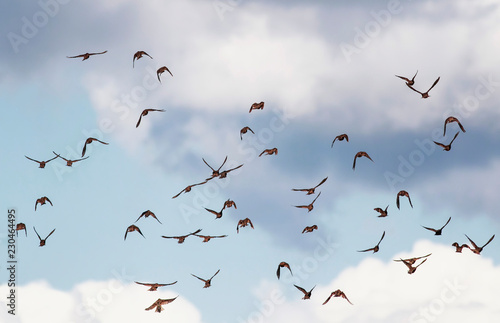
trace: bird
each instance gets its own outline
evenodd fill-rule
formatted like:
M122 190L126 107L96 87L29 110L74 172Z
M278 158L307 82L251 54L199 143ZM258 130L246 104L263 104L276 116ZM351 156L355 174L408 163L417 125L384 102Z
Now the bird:
M253 110L263 109L264 107L264 102L259 102L261 103L253 103L250 108L249 113Z
M468 239L472 245L473 248L468 247L472 252L479 255L485 246L487 245L494 239L495 235L492 236L488 241L488 242L481 247L477 246L465 233L465 235Z
M331 147L332 148L335 141L337 140L339 141L343 141L345 139L348 143L349 141L349 139L347 134L339 134L341 135L337 135L332 142Z
M318 229L318 226L317 225L313 225L311 226L307 226L303 229L302 233L306 233L313 232L313 231Z
M57 158L58 157L60 156L58 155L56 155L56 156L48 160L44 161L39 161L31 158L27 156L24 156L28 159L38 163L39 164L39 168L45 168L46 164L51 161Z
M180 192L171 198L175 198L178 197L181 193L185 192L186 193L191 191L192 187L199 185L205 184L208 181L203 181L203 182L195 184L189 185Z
M464 128L460 122L456 117L450 116L445 120L444 127L443 137L445 136L446 132L446 126L448 123L455 122L457 123L462 132L466 132Z
M203 281L204 281L205 285L204 284L203 288L207 288L211 286L211 280L220 272L220 268L211 278L206 280L197 276L193 274L190 274L193 276Z
M239 233L239 227L247 227L245 226L250 225L253 230L254 228L253 224L249 218L244 218L246 219L240 220L238 221L237 228L237 233Z
M127 234L130 232L138 231L141 235L145 238L145 237L140 230L139 227L138 227L134 225L130 225L126 230L124 238L124 240L126 240Z
M82 61L86 60L91 57L90 56L94 55L98 55L102 54L107 53L107 50L102 52L96 53L87 53L75 56L70 56L72 57L67 56L67 58L78 58L82 57L83 58Z
M411 80L407 78L402 76L396 75L395 76L402 79L406 81L406 85L409 86L415 85L414 84L414 80L418 72L418 69L417 71Z
M162 236L162 238L173 239L177 239L179 244L183 243L188 236L194 235L202 231L199 229L194 232L181 236Z
M154 111L161 112L165 112L165 110L163 109L155 109L147 108L149 109L144 109L142 112L136 125L136 129L139 126L141 121L142 117L148 115L148 113Z
M363 151L361 151L357 153L356 154L354 158L353 165L353 170L355 170L356 160L357 158L362 157L366 157L372 161L373 163L373 161L369 155L365 152Z
M147 286L151 287L147 290L150 291L157 291L158 287L160 287L172 285L177 283L177 281L176 281L172 283L161 284L159 283L144 283L135 281L135 283L146 286Z
M309 213L312 209L313 211L313 205L316 200L321 194L321 192L319 192L319 193L316 197L309 205L304 205L296 206L294 207L301 208L306 208L308 211Z
M151 58L152 60L152 57L144 51L138 51L134 54L133 59L133 68L134 66L135 60L137 60L141 58L142 58L143 55L145 55Z
M434 141L433 142L437 145L443 148L444 151L449 151L451 148L451 146L453 142L456 138L458 136L459 132L457 132L451 141L448 145L445 145L441 143Z
M421 263L414 267L413 268L413 264L411 264L407 261L402 259L400 259L408 268L408 274L413 274L419 266L423 264L427 259L426 257Z
M90 137L88 138L87 138L83 147L82 154L83 155L80 157L84 157L86 150L86 148L87 144L91 144L93 141L97 141L103 144L108 145L108 143L102 141L95 138Z
M313 188L301 189L291 189L294 191L302 191L307 192L306 195L310 195L315 193L315 189L324 183L328 178L329 177L326 177L318 184L314 187Z
M45 239L41 239L41 238L37 232L34 226L33 228L39 239L40 240L39 247L43 247L46 243L46 241L55 230L55 228L47 235Z
M260 155L259 153L259 157L263 155L264 154L269 155L273 155L273 154L277 155L278 153L278 152L277 148L274 148L270 149L266 149L262 152L261 153Z
M231 169L226 170L222 171L219 172L219 177L220 179L225 178L226 178L228 173L234 170L238 169L244 165L242 164L238 166Z
M246 126L244 127L240 130L240 140L242 140L242 135L247 133L247 131L249 131L253 133L254 134L255 134L253 130L250 127Z
M304 297L301 299L307 300L305 299L310 299L312 291L315 287L315 285L308 293L305 289L294 284L294 286L298 289L303 293L304 293Z
M145 211L144 211L135 222L137 222L140 218L144 216L146 218L150 216L151 216L155 219L161 224L162 224L153 212L149 210Z
M152 309L155 308L157 309L154 311L160 313L163 309L162 305L165 305L170 303L174 301L178 296L177 297L169 299L162 299L160 298L156 301L149 307L144 310L148 311Z
M404 261L405 261L412 265L419 259L428 257L433 254L431 253L429 254L428 254L424 256L409 258L405 259L401 259L401 258L399 259L393 260L397 262Z
M16 226L16 237L18 233L18 231L23 230L25 231L25 236L27 236L27 234L26 225L23 223L17 223Z
M407 86L411 88L411 89L420 94L421 94L422 98L427 98L431 95L428 94L431 89L437 84L440 79L440 77L438 77L430 88L425 92L423 92L423 93L415 89L410 85Z
M160 83L161 83L160 75L166 71L173 77L173 75L170 71L166 66L162 66L164 67L160 67L157 71L157 76Z
M218 177L219 177L220 173L219 171L224 165L227 160L227 156L226 156L223 162L220 167L216 170L209 165L204 159L205 158L202 158L203 162L212 170L212 174L210 178L207 179L207 181L213 178Z
M333 291L328 298L324 301L322 305L324 305L333 297L341 297L345 299L352 305L353 305L347 297L344 292L339 289Z
M423 226L422 227L428 230L435 232L435 235L441 235L442 233L442 231L446 225L450 222L451 218L450 216L448 220L440 229L435 229Z
M61 156L55 152L53 150L53 152L56 156L57 157L58 157L66 161L66 166L71 167L73 163L84 160L90 157L88 156L84 158L74 160L70 160L65 158Z
M38 203L40 203L40 205L45 205L47 201L48 202L49 202L52 207L53 205L49 198L45 196L42 197L38 198L35 203L35 211L36 211Z
M229 199L224 202L223 210L224 209L227 207L227 208L234 207L236 210L237 208L236 203L233 201Z
M375 211L380 213L381 214L377 217L386 217L388 214L387 210L389 205L384 209L382 209L378 207L373 209L375 210Z
M286 262L283 261L279 263L276 274L277 274L277 278L280 279L280 270L283 266L284 267L288 268L290 272L292 275L293 277L293 274L289 264Z
M385 231L384 231L382 236L380 240L376 246L372 248L367 249L359 251L357 252L363 252L372 251L373 249L373 253L375 253L379 251L379 245L383 239L385 235Z
M201 238L204 240L201 242L207 242L209 241L213 238L223 238L228 236L226 235L213 236L199 235L195 234L194 236L196 236Z
M457 242L455 242L451 245L454 246L456 248L456 252L459 253L461 253L463 248L469 248L470 250L470 247L466 244L459 245Z
M399 200L400 196L406 196L408 199L411 207L413 208L411 200L408 192L404 190L402 190L398 192L396 201L396 205L399 210L400 208L400 204Z
M213 210L206 208L205 209L209 212L215 215L216 217L216 219L218 219L222 217L222 213L224 209L224 207L223 207L220 212L217 212Z

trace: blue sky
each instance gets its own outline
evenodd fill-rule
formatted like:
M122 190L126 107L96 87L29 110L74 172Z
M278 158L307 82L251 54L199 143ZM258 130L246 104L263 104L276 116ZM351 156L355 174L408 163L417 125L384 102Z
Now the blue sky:
M311 2L301 1L189 1L137 3L130 1L103 1L98 5L53 0L29 4L11 4L0 15L2 56L0 62L3 164L1 178L2 209L16 208L18 221L27 224L28 236L20 235L17 242L18 315L14 317L1 310L0 319L11 322L108 322L122 320L204 322L333 322L452 322L469 316L483 322L497 321L500 314L494 301L500 269L498 236L477 256L467 250L458 255L450 244L467 242L464 233L481 245L500 230L497 214L500 167L498 94L500 90L498 3L484 0L471 5L465 1ZM53 158L52 150L68 158L79 159L84 141L92 136L110 144L93 143L86 148L89 158L69 168L58 158L41 169L24 155L39 160ZM172 200L185 186L206 180L212 173L202 160L217 168L228 155L224 169L244 164L225 179L214 179ZM391 260L422 255L433 253L414 275L407 275L405 266ZM160 236L182 235L200 229L205 235L229 235L203 244L198 237L189 237L183 245ZM443 123L448 116L457 116L467 131L459 133L450 151L444 151L431 141L448 143L459 129L456 123L449 124L443 138ZM393 75L413 76L418 69L414 87L425 92L438 76L441 79L424 100ZM136 222L146 238L134 231L123 241L124 232L146 209L154 212L162 223L145 217ZM159 298L178 297L159 314L143 310ZM151 293L133 281L177 283ZM235 200L238 208L227 209L219 220L203 208L219 210L227 199ZM334 289L342 289L354 305L337 298L320 305ZM400 211L395 206L397 191L409 191L414 208L403 198ZM276 279L276 268L281 261L288 261L293 272ZM328 180L311 195L290 190L314 186L327 176ZM377 254L355 252L373 247L385 230L386 235ZM439 237L420 226L440 228L451 215L452 220ZM192 274L207 278L220 269L208 290ZM304 300L293 284L314 290L311 300ZM250 218L256 228L235 229L239 219ZM42 236L57 229L40 249L33 225ZM136 129L135 125L143 108L166 109L146 115ZM357 151L365 151L374 159L359 158L354 172L351 165ZM108 50L85 61L67 56ZM55 205L34 206L37 197L48 196ZM144 57L132 64L133 53L142 49L154 58ZM263 149L278 147L278 155L257 157ZM158 83L155 71L165 64L173 74L164 73ZM321 192L311 212L293 206L308 204ZM387 218L378 218L374 208L389 206ZM248 111L253 102L266 102L263 110ZM349 134L349 141L330 143L341 133ZM239 130L246 125L255 131L240 138ZM7 273L0 275L0 288L6 292ZM318 225L318 231L301 234L305 226ZM2 245L6 246L6 225L0 230Z

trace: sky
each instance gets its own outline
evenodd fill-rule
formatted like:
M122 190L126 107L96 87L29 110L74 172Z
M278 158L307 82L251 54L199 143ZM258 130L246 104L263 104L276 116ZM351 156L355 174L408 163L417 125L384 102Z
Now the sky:
M8 268L8 212L15 209L15 221L27 224L16 239L15 315L8 314L9 272L3 269L0 279L0 322L116 322L120 321L233 322L455 322L460 321L499 322L498 293L500 286L500 237L494 238L478 256L467 249L457 254L452 242L482 245L500 232L498 193L500 189L500 113L497 106L500 89L498 2L489 0L469 1L279 1L239 0L131 1L101 0L98 5L68 0L42 0L28 3L14 2L0 10L0 88L2 169L0 173L4 223L0 227L4 267ZM27 157L45 161L57 155L79 160L85 140L91 136L109 144L87 144L87 158L68 167L60 157L41 168ZM214 178L172 199L188 185L204 182L213 172L204 162L217 169L228 156L221 171L243 164L224 179ZM205 243L192 235L181 244L161 236L180 236L201 229L204 235L228 235ZM413 275L398 259L429 255ZM424 93L440 77L425 100L395 75L411 78L416 74L414 88ZM176 298L159 313L144 310L157 299ZM219 220L204 208L219 211L229 198L238 208L226 208ZM151 291L135 282L177 283ZM409 192L413 208L404 197L398 210L395 199L400 190ZM322 304L334 290L341 289L352 303L338 297ZM291 190L315 186L326 178L313 195ZM439 228L452 218L439 237L422 227ZM194 275L207 279L220 269L208 289ZM165 109L142 117L139 128L136 124L143 109ZM373 161L361 156L352 170L355 153L365 150ZM385 231L378 253L357 251L374 247ZM275 273L281 261L289 263L291 272L282 267L280 280ZM53 203L34 207L37 199L46 195ZM86 60L66 57L105 51ZM374 208L388 206L388 217L379 217ZM249 217L253 225L237 229L238 221ZM458 118L465 132L455 123L444 124L449 115ZM144 236L132 231L123 240L127 228L134 223ZM41 248L34 227L42 238L56 229ZM294 284L313 292L307 301ZM138 217L146 210L152 210L158 219ZM166 65L173 75L163 73L158 81L157 70ZM449 152L434 143L448 144L458 132ZM264 102L264 109L249 111L252 103ZM258 155L270 148L278 148L278 155ZM317 197L312 211L294 207L309 204ZM346 132L350 141L331 141ZM302 233L305 226L318 225L314 232ZM254 131L240 136L240 130L247 125ZM136 51L150 54L134 61Z

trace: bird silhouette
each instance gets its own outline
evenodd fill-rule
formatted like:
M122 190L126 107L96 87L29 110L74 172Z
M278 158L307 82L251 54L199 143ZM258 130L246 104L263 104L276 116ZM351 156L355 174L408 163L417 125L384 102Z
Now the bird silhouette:
M213 168L202 158L203 162L212 170L212 174L210 178L207 179L207 181L213 178L218 177L219 177L220 173L220 170L224 165L227 160L227 156L226 156L223 162L219 168L217 170Z
M177 297L169 299L162 299L160 298L156 301L149 307L144 310L148 311L152 309L156 307L155 312L161 313L160 312L165 309L163 309L162 305L165 305L170 303L174 301L178 296Z
M319 192L315 199L308 205L304 205L296 206L294 207L301 208L306 208L308 211L309 212L314 209L313 205L316 200L321 194L321 192Z
M264 102L259 102L261 103L253 103L250 108L249 113L253 111L251 110L256 110L263 109L264 107Z
M406 85L409 86L411 86L415 84L414 80L418 72L418 69L417 71L411 80L407 78L402 76L396 75L395 76L406 81Z
M236 203L233 201L229 199L224 202L224 204L223 209L233 207L236 209L237 209Z
M152 57L144 51L138 51L134 54L133 59L133 66L134 68L135 60L138 60L144 56L142 55L145 55L151 58L152 60Z
M81 158L82 157L84 157L86 150L87 143L88 144L90 144L95 141L100 142L102 144L108 145L108 143L102 141L95 138L90 137L88 138L87 138L83 147L82 154Z
M410 206L413 208L411 200L408 192L404 190L402 190L398 192L396 201L396 205L399 210L400 208L400 196L406 196L408 198Z
M488 242L481 247L477 246L467 235L465 235L468 239L472 245L473 248L468 247L472 252L479 255L482 251L485 246L486 248L486 244L487 245L494 239L495 235L492 236L488 241Z
M386 217L388 214L387 210L389 205L384 209L378 207L373 209L375 210L375 211L380 213L381 214L377 217Z
M47 235L45 239L41 239L40 235L37 232L34 226L33 228L39 239L40 240L39 247L43 247L46 243L46 241L55 230L55 228Z
M333 297L341 297L345 299L352 305L353 305L347 297L344 292L338 289L334 291L333 291L328 298L324 301L322 305L324 305Z
M155 109L147 108L149 109L144 109L141 114L136 125L136 128L140 125L142 117L148 115L149 112L157 111L158 112L165 112L165 110L163 109Z
M37 206L38 204L43 205L45 205L47 201L48 202L49 202L52 207L53 205L49 198L45 196L42 197L38 198L35 203L35 211L37 210Z
M56 156L48 160L44 161L39 161L31 158L27 156L25 156L26 158L30 160L38 163L39 164L39 168L45 168L46 164L51 161L59 157L59 155L56 155Z
M458 136L459 132L457 132L451 141L448 145L445 145L441 143L434 141L433 142L437 145L443 148L444 151L449 151L451 148L451 146L453 142L456 138Z
M444 127L443 137L445 136L446 132L446 127L448 123L456 122L461 130L462 132L466 132L464 128L460 122L456 117L450 116L445 120Z
M266 149L262 152L259 155L259 157L263 155L263 154L268 155L273 155L273 154L277 155L278 154L278 150L277 148L274 148L270 149Z
M239 233L239 228L242 227L246 227L247 225L251 225L250 226L253 230L254 228L253 224L249 218L245 218L245 219L239 221L237 225L237 233Z
M438 77L430 88L425 92L421 92L417 90L410 85L407 86L416 92L420 94L421 94L422 98L427 98L431 95L428 94L431 89L437 84L440 79L440 77Z
M356 159L360 157L365 157L369 159L373 162L373 161L369 155L365 152L363 151L361 151L357 153L356 154L354 158L353 165L353 170L355 170L356 163Z
M357 252L362 252L373 251L373 253L375 253L379 251L379 246L385 235L385 231L384 231L382 236L381 238L375 247L359 251Z
M422 227L428 230L435 232L435 235L441 235L442 233L442 231L446 225L450 222L451 218L450 216L448 220L440 229L435 229L423 226Z
M419 266L423 264L427 259L426 257L421 263L414 267L413 264L409 263L408 261L401 259L400 259L408 268L408 274L413 274Z
M199 229L194 232L192 232L188 234L181 236L162 236L162 238L173 239L177 239L179 244L183 243L187 237L197 234L197 233L201 232L201 229Z
M147 290L150 291L158 291L156 290L160 287L172 285L177 283L177 281L176 281L172 283L163 283L165 284L159 283L144 283L135 281L135 283L146 286L151 287Z
M283 261L279 263L276 274L277 274L277 278L280 279L280 269L284 267L285 267L286 269L287 267L293 277L293 274L289 264L286 262Z
M249 131L253 133L251 134L255 134L253 130L250 127L246 126L244 127L240 130L240 140L242 140L242 135L247 133L247 131Z
M303 229L302 233L306 233L306 232L308 233L313 232L313 231L318 229L318 226L317 225L313 225L311 226L307 226Z
M349 141L349 139L347 134L339 134L341 135L337 135L332 142L331 147L332 148L335 141L337 140L339 141L343 141L345 139L348 143Z
M95 53L87 53L75 56L70 56L72 57L67 56L67 58L83 58L82 61L86 60L91 57L89 56L96 55L100 55L106 53L107 53L107 49L106 51Z
M429 256L433 254L431 253L424 256L410 258L404 259L397 259L393 261L399 262L402 261L406 261L408 263L412 265L418 260L422 258L430 257Z
M199 185L205 184L208 181L203 181L203 182L195 184L189 185L180 192L171 198L175 198L178 197L182 192L186 193L191 191L192 187Z
M463 248L469 248L470 250L470 247L466 244L459 245L457 242L455 242L451 245L454 246L456 248L456 252L459 253L461 253Z
M301 189L291 189L294 191L302 191L307 192L306 195L310 195L315 193L315 189L324 183L328 178L329 177L326 177L318 184L314 187L313 188Z
M16 236L18 236L18 231L23 230L25 231L25 236L27 236L27 234L26 225L23 223L17 223L16 226Z
M160 67L157 71L157 76L160 83L161 83L160 75L166 71L167 72L173 77L173 75L170 71L166 66L162 66L164 67Z
M135 222L137 222L140 218L144 216L146 218L150 216L151 216L155 219L161 224L161 223L154 213L152 211L148 210L146 211L144 211Z
M308 293L305 289L294 284L294 286L304 294L304 297L301 299L307 300L305 299L310 299L312 292L315 287L315 285Z
M207 288L211 286L211 280L220 272L220 268L212 277L208 279L204 279L197 276L193 274L190 274L193 276L199 279L200 280L201 280L206 284L202 287L205 288Z
M72 167L73 163L84 160L90 157L88 156L84 158L73 160L67 159L61 156L55 152L53 150L53 152L56 156L57 157L58 157L66 161L66 166L71 167Z
M140 227L138 227L134 225L129 225L131 226L127 227L124 238L125 241L127 236L127 235L129 232L133 232L135 231L139 232L145 239L145 236L144 236L139 228Z
M206 208L204 209L211 213L215 215L216 217L216 219L218 219L222 217L222 213L224 209L224 206L219 212Z

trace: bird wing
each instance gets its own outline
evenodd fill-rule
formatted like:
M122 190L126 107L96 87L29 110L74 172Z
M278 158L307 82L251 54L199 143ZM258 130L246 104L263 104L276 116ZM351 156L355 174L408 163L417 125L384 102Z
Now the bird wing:
M435 141L433 141L435 144L444 148L446 148L446 145L443 144Z
M226 156L223 162L220 167L219 167L217 171L219 171L223 166L227 160L227 157L229 156Z
M87 143L86 141L83 147L82 152L82 153L81 157L84 157L86 150Z
M324 301L322 305L325 305L331 298L334 294L334 292L332 292L328 298Z
M418 93L422 95L423 93L417 90L410 85L408 85L409 88Z
M316 188L323 184L328 178L329 177L327 177L323 179L319 184L314 187L315 188Z
M399 193L398 193L396 201L396 205L399 210L400 208L400 202L399 197L400 197Z
M382 236L380 240L377 245L379 245L385 236L385 231L384 231Z
M47 196L46 199L51 205L52 207L53 205L49 198Z
M220 269L218 269L216 273L210 278L210 280L216 276L220 271Z
M38 237L40 241L42 240L38 233L37 232L34 226L33 228Z
M206 280L197 276L193 274L190 274L193 276L197 278L202 281L206 282Z
M82 55L73 56L69 57L68 55L67 58L75 58L84 57L85 55L86 54L80 54Z
M321 194L321 192L319 192L315 199L311 202L312 205Z
M423 226L422 227L424 228L431 231L436 232L438 231L435 229Z
M138 121L136 125L136 128L139 126L142 118L142 112L141 114Z
M428 92L439 82L440 78L441 77L438 77L433 84L429 89L427 92Z
M47 240L49 236L50 237L52 235L55 230L54 228L47 236L44 240Z
M457 132L451 141L449 145L451 146L451 145L455 139L456 139L459 133L460 132Z
M445 226L450 222L451 218L450 216L448 220L445 224L445 225L442 226L441 230L445 228L443 227L447 227Z
M352 169L354 170L355 168L356 162L357 156L358 158L357 153L354 158Z
M171 198L176 198L177 197L186 190L184 188L183 190Z
M487 245L494 239L495 235L493 235L488 241L485 245L482 246L483 249L486 245Z
M395 76L397 77L406 81L406 82L410 82L411 81L407 78L402 76L396 75Z
M468 239L471 243L474 248L477 249L478 249L478 246L465 234Z
M204 159L203 157L202 159L207 166L213 171L215 171Z
M95 53L89 53L89 55L97 55L107 53L107 49L106 51Z
M34 161L38 163L40 163L40 161L38 161L27 156L24 156L28 159ZM57 158L57 157L58 156L54 157Z
M298 286L294 284L295 287L299 290L305 294L307 294L307 291L301 287Z
M359 252L363 252L372 251L376 248L374 247L372 248L371 248L363 250L357 251Z

